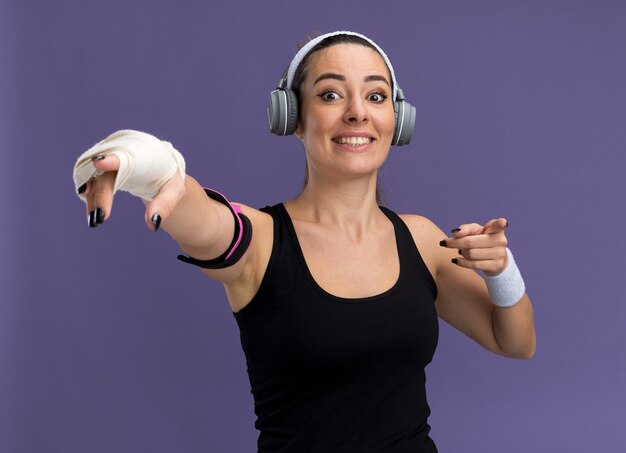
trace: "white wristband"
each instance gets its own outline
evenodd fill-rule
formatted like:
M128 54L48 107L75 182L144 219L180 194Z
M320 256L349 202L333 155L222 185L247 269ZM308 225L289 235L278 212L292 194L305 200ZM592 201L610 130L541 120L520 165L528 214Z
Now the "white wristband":
M120 164L114 187L114 193L118 190L126 191L145 200L150 201L165 183L178 172L184 183L185 175L185 161L181 154L168 142L162 141L147 133L131 130L122 130L114 133L85 152L79 157L74 167L73 179L77 190L90 179L101 174L93 165L92 158L99 155L107 155L112 154L118 157ZM78 195L84 199L84 195Z
M490 276L483 274L492 303L497 306L502 307L509 307L515 305L523 296L525 292L525 285L523 279L510 250L507 247L506 251L508 259L507 267L499 274L494 276Z

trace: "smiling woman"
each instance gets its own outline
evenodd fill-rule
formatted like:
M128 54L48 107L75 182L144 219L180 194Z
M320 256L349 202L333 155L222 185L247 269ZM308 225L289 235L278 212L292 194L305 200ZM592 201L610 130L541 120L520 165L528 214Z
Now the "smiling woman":
M303 141L306 152L309 184L315 184L318 178L328 178L332 173L343 179L352 179L360 185L364 181L360 176L367 174L372 179L371 184L375 184L377 172L386 159L391 143L394 126L394 114L391 98L391 84L385 76L388 72L384 60L373 50L356 44L347 44L329 47L318 52L308 71L309 75L299 89L301 104L301 113L295 133Z
M529 358L534 354L535 340L532 306L506 241L506 219L494 219L483 225L464 224L453 230L450 238L429 220L418 215L399 215L377 204L377 175L392 146L410 142L415 117L414 110L404 99L388 57L371 39L352 32L335 32L315 38L299 51L270 97L270 130L280 135L294 134L302 141L306 155L308 183L295 199L257 210L244 205L229 203L223 195L201 186L185 172L184 158L170 144L138 131L118 131L86 152L77 161L74 178L80 196L87 204L91 226L98 226L109 218L116 189L130 191L145 200L147 224L155 231L161 226L190 256L182 260L198 265L208 277L223 283L241 334L255 406L259 452L437 452L428 423L430 413L425 390L425 368L432 359L438 339L438 316L492 352L513 358Z
M361 50L368 49L377 53L379 58L384 60L385 68L380 74L372 74L365 77L365 82L382 82L387 85L386 89L390 94L383 92L372 94L371 100L382 102L391 95L394 107L394 116L402 116L402 124L394 134L392 140L394 145L401 145L410 143L415 121L415 108L405 102L402 93L397 84L391 63L381 48L368 38L359 34L349 32L325 34L323 39L315 38L301 49L286 72L287 79L285 83L294 93L294 98L301 102L301 92L303 83L308 73L310 62L315 61L319 56L319 52L327 48L340 44L352 44ZM343 75L331 72L323 74L314 80L314 85L325 79L333 79L343 82L347 81ZM376 200L379 205L383 204L378 177L376 183ZM307 159L303 188L308 184L309 174L308 161ZM330 92L325 94L326 98L338 96L337 93ZM344 62L340 68L350 67ZM302 112L298 110L298 116Z

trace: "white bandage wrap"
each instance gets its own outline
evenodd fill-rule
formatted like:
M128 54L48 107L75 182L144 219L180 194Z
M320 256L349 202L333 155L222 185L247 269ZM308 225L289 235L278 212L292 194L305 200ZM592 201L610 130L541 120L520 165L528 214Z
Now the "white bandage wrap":
M114 187L114 193L118 190L126 191L136 196L148 201L152 200L164 184L177 173L184 183L185 175L185 162L183 157L169 142L163 141L147 133L131 130L121 130L112 134L82 154L78 159L74 167L73 178L77 190L84 184L93 177L99 176L103 173L95 169L92 159L99 155L116 155L120 161L120 165ZM84 199L84 195L78 195Z
M502 307L509 307L515 305L523 296L525 292L525 285L523 279L510 250L507 247L506 251L508 259L507 267L499 274L494 276L490 276L483 274L492 303L497 306Z

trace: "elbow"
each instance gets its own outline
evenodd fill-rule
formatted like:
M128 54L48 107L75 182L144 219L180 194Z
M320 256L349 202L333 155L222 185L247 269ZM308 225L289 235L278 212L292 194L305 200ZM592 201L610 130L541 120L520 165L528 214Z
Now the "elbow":
M537 352L537 346L534 342L532 346L521 359L529 360L535 357L535 352Z
M522 360L528 360L532 359L535 355L536 351L536 345L533 343L532 345L526 348L510 351L501 351L502 355L508 358Z
M494 352L507 358L522 360L530 360L535 356L536 350L536 338L533 332L533 334L524 340L520 339L514 342L499 342L496 336L495 339Z
M536 350L534 347L533 349L528 351L523 354L521 354L517 357L515 358L522 360L529 360L533 358L535 354Z
M522 356L521 359L529 360L533 358L535 356L536 350L536 337L533 328L533 332L529 346L527 347Z

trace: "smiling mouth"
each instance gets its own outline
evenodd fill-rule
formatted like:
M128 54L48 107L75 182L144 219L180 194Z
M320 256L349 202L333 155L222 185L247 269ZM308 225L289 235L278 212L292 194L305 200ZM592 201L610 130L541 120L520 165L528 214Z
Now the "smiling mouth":
M356 146L369 144L374 140L370 137L338 137L331 140L336 143L341 144L345 144L353 146Z

